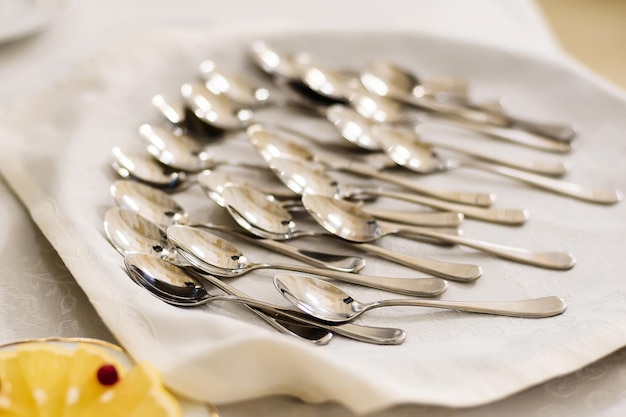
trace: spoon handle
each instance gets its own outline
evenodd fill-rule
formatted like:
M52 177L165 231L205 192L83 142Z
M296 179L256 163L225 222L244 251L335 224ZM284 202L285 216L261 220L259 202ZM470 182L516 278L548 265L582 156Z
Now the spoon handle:
M571 153L572 147L570 143L555 141L531 132L502 127L476 123L472 123L467 121L454 119L446 119L446 122L461 128L481 133L493 138L544 151L549 152L562 154Z
M300 265L270 264L254 264L258 268L268 268L279 269L316 275L322 277L383 290L406 295L422 297L433 297L441 294L447 289L447 285L446 281L439 278L404 278L373 276L335 271Z
M483 161L529 172L540 175L545 175L549 176L560 177L566 174L568 170L568 164L561 161L521 161L500 157L496 157L473 151L461 147L430 141L427 142L434 147L448 150L460 154L468 156L476 160Z
M410 224L418 226L437 227L457 227L462 223L463 217L462 213L452 212L428 212L406 211L398 211L384 210L367 207L362 208L369 214L375 217L391 221Z
M566 304L561 298L553 296L538 298L514 301L496 302L479 302L436 300L404 299L389 299L369 304L363 304L365 310L376 307L391 306L414 306L440 308L450 309L467 312L491 314L498 315L516 317L533 318L542 318L554 316L562 313L566 308Z
M509 225L520 225L526 222L528 218L528 211L519 209L493 209L469 206L445 202L427 197L393 191L380 188L372 189L361 189L355 186L342 187L342 192L348 196L352 195L367 194L377 195L381 196L410 202L437 209L442 210L462 213L465 217L495 223Z
M459 264L439 261L428 259L418 258L395 251L392 251L372 244L364 243L353 243L352 247L411 268L443 278L461 282L470 282L479 278L482 274L482 269L478 266L470 264Z
M492 194L441 190L423 186L399 176L383 172L377 171L368 165L355 161L348 161L340 165L333 163L332 168L360 175L378 179L390 183L395 184L418 193L444 200L462 204L486 207L490 205L496 197Z
M379 222L383 227L387 233L396 233L409 236L413 234L431 237L473 248L505 259L536 266L551 269L565 270L570 269L574 266L575 260L571 254L566 252L556 252L536 251L506 246L494 243L476 240L460 236L456 236L439 233L430 229L390 223Z
M608 205L618 203L621 199L621 193L615 190L607 189L591 189L577 184L541 176L507 167L501 167L477 162L467 162L463 161L462 166L469 167L511 178L555 193L571 197L583 201L599 204L604 204Z
M401 344L406 339L406 334L402 329L366 326L351 324L332 325L321 322L306 314L247 297L244 293L237 289L212 276L202 274L201 277L228 294L223 296L212 296L211 300L219 300L235 302L249 306L263 318L267 317L276 321L284 322L286 320L294 322L335 333L357 340L369 343L387 345Z

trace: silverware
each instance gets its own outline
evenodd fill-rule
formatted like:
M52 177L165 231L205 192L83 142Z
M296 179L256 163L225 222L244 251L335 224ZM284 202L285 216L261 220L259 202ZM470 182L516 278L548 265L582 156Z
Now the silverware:
M420 174L426 174L458 168L472 168L509 178L541 189L583 201L599 204L614 204L620 201L622 197L621 193L615 190L590 188L577 184L526 172L512 168L486 164L478 161L462 160L456 160L442 157L435 153L430 146L418 142L412 137L406 135L399 131L381 126L375 126L371 129L380 142L385 153L398 164Z
M191 224L189 214L172 198L162 191L146 185L126 180L118 180L110 187L110 191L118 206L126 210L131 210L141 216L132 219L123 212L117 211L107 212L108 220L107 235L114 235L130 221L138 225L131 231L138 234L140 230L151 230L155 229L148 222L142 222L143 218L160 226L166 228L171 225L180 224L217 230L243 239L251 242L258 246L280 253L314 266L348 272L357 272L365 266L365 260L359 257L339 254L332 254L302 249L276 241L254 237L242 232L238 232L228 227L208 223L197 223ZM162 238L166 235L161 231L155 230L152 235L154 240ZM169 241L157 243L158 245L165 246L169 245ZM123 240L129 241L134 238L126 236ZM150 245L143 245L143 253ZM110 237L117 242L119 236ZM123 243L117 243L118 248ZM125 248L122 252L129 250Z
M236 186L229 186L224 189L226 207L235 221L245 229L256 235L274 240L286 240L301 237L321 237L329 238L330 234L299 229L289 213L281 206L257 191ZM423 272L448 279L462 282L473 281L481 276L482 270L476 265L445 262L414 257L367 243L350 243L346 242L350 247L360 250Z
M275 131L271 131L258 124L248 128L247 133L250 140L264 159L270 164L273 158L282 157L291 157L320 163L328 169L342 171L380 180L400 186L412 191L440 199L465 204L483 206L488 206L495 198L493 194L450 191L435 189L431 187L424 186L397 175L379 172L374 168L366 164L319 152L313 153Z
M400 344L406 339L406 333L400 329L354 325L329 325L316 320L299 312L277 306L247 297L245 293L209 275L198 275L223 291L228 295L210 295L201 282L196 279L184 270L172 264L145 254L135 253L125 256L125 265L132 279L164 302L181 307L194 307L213 301L228 301L243 304L273 327L285 334L293 336L321 345L327 344L335 333L361 341L378 344Z
M309 276L290 274L279 274L274 277L275 286L286 299L301 310L318 319L336 323L342 323L351 321L368 311L375 308L398 306L409 306L450 309L465 312L489 314L505 316L531 318L544 318L562 314L566 308L566 304L561 298L553 296L530 299L510 301L461 301L410 299L387 299L370 302L360 302L351 295L331 283L322 281Z
M316 221L328 231L344 239L359 242L371 242L390 234L399 234L405 236L425 236L473 248L508 260L551 269L569 269L574 266L575 260L573 256L566 252L548 252L509 247L494 243L481 241L459 236L446 235L427 228L422 228L377 220L363 211L357 206L349 202L321 195L305 194L302 198L303 204Z
M167 229L168 238L186 260L200 270L207 273L223 277L236 277L250 272L257 269L280 269L314 274L318 276L369 287L403 294L419 296L435 296L441 294L447 289L446 281L436 278L403 278L372 276L342 272L308 266L277 263L252 263L233 245L224 239L203 230L181 225L174 225Z

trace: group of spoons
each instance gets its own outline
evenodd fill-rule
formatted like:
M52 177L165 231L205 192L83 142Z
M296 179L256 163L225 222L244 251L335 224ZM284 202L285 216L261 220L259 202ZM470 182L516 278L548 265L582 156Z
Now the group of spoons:
M147 144L147 152L134 154L115 147L113 167L122 178L110 187L118 207L107 210L104 226L109 241L123 256L130 277L160 299L175 306L192 307L219 300L243 304L277 330L317 344L327 344L335 333L368 343L399 344L407 337L403 330L350 323L371 308L387 306L416 306L520 317L549 317L564 312L566 303L557 297L501 302L465 302L417 298L440 296L447 288L447 280L469 283L482 275L480 266L425 259L387 249L372 242L391 234L438 245L462 245L515 262L551 269L570 269L575 259L568 252L527 250L460 236L458 227L465 218L505 225L522 225L528 218L527 210L492 208L493 194L437 189L387 170L397 165L422 174L466 166L500 174L556 193L592 203L615 204L621 197L618 191L592 189L554 178L565 174L568 165L560 162L521 162L465 150L454 146L422 142L415 130L415 111L488 136L550 152L569 153L575 132L571 126L539 123L514 117L495 105L470 101L465 84L455 81L424 83L407 71L387 61L377 61L361 72L325 68L307 54L283 55L262 42L255 42L250 53L253 63L273 80L274 89L258 88L236 74L224 73L211 60L200 64L201 81L182 85L180 101L154 96L153 104L167 120L165 124L140 126L139 134ZM299 249L284 241L305 236L337 240L354 249L433 275L429 277L384 277L359 274L366 262L360 257ZM257 119L263 108L296 109L333 124L341 140L332 145L311 134ZM222 280L263 268L290 271L274 276L274 286L298 311L256 300ZM189 214L170 194L197 185L217 205L223 207L241 229L217 223L192 223ZM301 264L253 263L224 234L297 259ZM345 282L410 296L406 299L389 299L367 303L358 301L328 280ZM260 158L215 161L213 155L225 141L253 149ZM383 210L369 205L366 200L380 196L416 204L421 208L411 211ZM332 172L341 172L377 180L376 186L340 183ZM306 212L323 230L304 229L293 219L293 211ZM465 155L463 161L442 160L433 150L438 146ZM224 294L210 295L204 282L219 288ZM243 143L234 135L237 131L247 139ZM349 145L369 153L348 151Z

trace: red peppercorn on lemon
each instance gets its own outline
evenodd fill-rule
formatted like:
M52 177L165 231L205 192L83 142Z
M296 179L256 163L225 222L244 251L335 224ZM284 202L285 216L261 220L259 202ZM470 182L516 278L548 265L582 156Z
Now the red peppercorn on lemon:
M50 343L28 343L0 352L0 416L13 417L122 417L179 417L183 414L176 399L164 388L159 374L148 363L139 363L127 370L116 357L103 348L89 344L79 343L72 348Z

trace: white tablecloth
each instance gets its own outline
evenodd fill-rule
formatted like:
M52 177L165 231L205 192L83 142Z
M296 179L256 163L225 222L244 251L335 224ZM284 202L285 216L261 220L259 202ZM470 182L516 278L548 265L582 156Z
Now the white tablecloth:
M186 0L176 3L146 0L101 2L84 0L79 2L57 19L49 29L40 35L0 46L0 105L44 90L76 63L106 45L146 31L167 27L203 27L208 25L247 21L253 24L260 19L345 22L345 25L410 28L444 36L466 38L544 54L561 53L533 3L525 1L480 1L466 2L454 0L432 1L398 0L382 3L373 1L318 1L307 6L302 3L277 0L253 3L239 0L224 2ZM2 238L2 262L0 283L0 342L23 338L49 336L80 336L113 339L50 245L31 222L23 208L7 188L2 186L1 225L5 231ZM386 416L414 415L477 416L566 416L586 415L614 416L626 414L626 351L622 350L609 357L572 375L555 380L494 404L469 410L453 410L440 408L408 406L380 413ZM221 407L224 416L267 415L347 415L348 411L337 405L310 406L285 398L273 398Z

